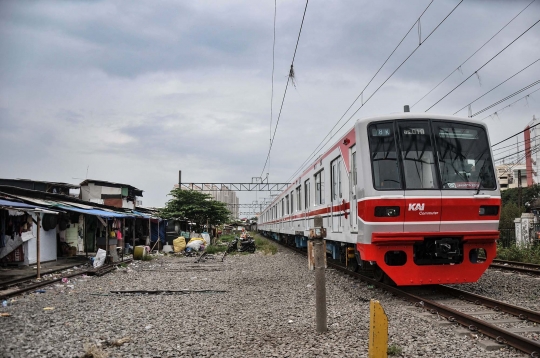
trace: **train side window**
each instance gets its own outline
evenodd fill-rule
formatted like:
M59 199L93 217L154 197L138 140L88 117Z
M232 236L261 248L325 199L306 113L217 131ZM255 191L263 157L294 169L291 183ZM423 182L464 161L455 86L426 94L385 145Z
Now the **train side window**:
M403 168L405 179L405 183L406 189L438 189L439 185L436 175L436 170L434 148L431 138L431 133L428 121L398 121L400 147L403 164Z
M310 181L309 179L305 181L304 186L305 204L305 209L309 209L310 205Z
M315 205L320 205L325 203L324 196L324 170L321 170L321 171L315 174Z
M285 203L286 201L285 207L286 205L286 210L285 214L287 214L288 216L289 212L290 204L289 200L289 196L288 194L285 198Z
M296 210L299 211L301 211L301 186L298 186L296 189L296 200L297 206Z
M370 125L368 130L370 153L372 164L372 171L374 188L378 190L391 190L402 189L397 152L396 141L394 133L393 122L384 122Z

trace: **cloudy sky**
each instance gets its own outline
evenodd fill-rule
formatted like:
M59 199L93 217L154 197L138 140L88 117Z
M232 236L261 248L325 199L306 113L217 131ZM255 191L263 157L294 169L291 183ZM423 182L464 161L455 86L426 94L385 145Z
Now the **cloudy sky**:
M272 59L274 0L245 1L2 1L0 8L0 177L79 183L84 177L132 184L144 191L144 206L162 206L181 169L184 182L247 182L261 174L270 142ZM270 182L284 182L290 177L337 122L426 7L430 0L398 1L310 0L295 60L296 86L288 88L268 167ZM532 1L464 0L342 130L350 128L355 119L401 111L405 104L412 105L455 69ZM527 33L432 109L430 113L452 114L540 57L540 23ZM412 112L427 109L540 19L540 0L536 1L427 97L413 107ZM274 131L306 1L277 1L273 119ZM534 115L540 118L540 91L487 119L492 144L524 128ZM540 60L472 105L473 114L540 79ZM366 90L364 99L368 98L417 46L420 39L417 25ZM422 41L450 12L460 0L434 0L420 20ZM539 88L539 84L475 117L481 119ZM255 193L240 194L243 204L255 200ZM268 193L257 193L259 201ZM346 119L359 107L357 103ZM467 116L466 109L457 114Z

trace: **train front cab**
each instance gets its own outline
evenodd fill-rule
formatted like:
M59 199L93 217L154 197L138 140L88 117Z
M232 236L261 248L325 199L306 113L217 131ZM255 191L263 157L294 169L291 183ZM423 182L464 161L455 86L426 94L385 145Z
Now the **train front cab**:
M476 282L495 257L500 203L500 194L494 172L487 132L483 124L477 121L467 120L456 121L456 117L436 117L406 114L397 119L357 123L357 136L365 135L364 140L357 139L357 143L364 143L363 151L370 154L362 157L362 171L364 192L359 194L358 213L360 221L357 250L363 264L375 265L376 277L384 273L398 285L411 285Z

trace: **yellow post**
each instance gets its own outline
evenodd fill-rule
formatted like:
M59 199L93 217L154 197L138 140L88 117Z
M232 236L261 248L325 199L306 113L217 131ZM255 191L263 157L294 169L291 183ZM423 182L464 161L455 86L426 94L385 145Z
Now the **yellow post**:
M387 358L388 334L388 320L383 308L379 302L379 301L372 299L370 303L370 321L369 344L369 349L368 358Z

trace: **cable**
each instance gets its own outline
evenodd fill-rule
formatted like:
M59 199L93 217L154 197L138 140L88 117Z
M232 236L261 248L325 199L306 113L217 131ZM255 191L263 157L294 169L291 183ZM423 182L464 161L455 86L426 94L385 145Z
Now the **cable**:
M326 135L315 149L316 151L324 141L332 132L353 106L362 95L380 71L403 42L415 26L418 22L419 23L421 18L431 5L434 0L432 0L427 6L400 41L394 49L390 54L365 86L360 93L339 119L330 130L327 135ZM302 168L310 158L309 157L301 164L300 168ZM287 182L289 182L297 173L296 171Z
M540 20L538 20L515 39L506 46L490 59L474 72L471 74L459 84L450 91L440 99L427 109L424 111L427 112L432 108L439 103L464 83L470 78L477 73L494 59L520 38L537 24L540 22Z
M520 164L519 161L526 157L526 152L516 163L506 170L500 175L497 177L499 178L504 175L508 173L516 166ZM530 155L535 154L540 150L540 146L533 151L532 149Z
M512 22L536 0L532 0L529 4L516 15L498 31L487 41L478 49L464 61L455 69L426 94L411 106L411 109L415 106L427 96L431 93L450 77L453 74L457 71L470 59L484 47L494 38L505 28Z
M527 66L508 78L490 90L474 100L460 109L453 113L454 115L472 104L489 93L497 88L520 73L534 64L539 61L540 61L540 59L538 59L536 60Z
M493 107L505 101L510 98L511 98L520 93L530 88L535 86L540 83L540 79L531 84L517 91L498 101L479 111L471 115L471 117L474 117L479 114L484 112Z
M507 108L524 99L525 99L534 93L540 90L540 89L538 89L534 91L526 95L527 96L522 97L517 100L506 106L501 108L495 112L481 119L482 120L483 120L494 115L498 115L498 112L500 112Z
M275 9L274 13L273 30L273 37L272 60L272 70L271 93L271 106L270 125L269 132L270 136L269 137L270 143L269 150L271 149L272 139L272 131L273 111L273 107L274 87L274 83L275 61L275 42L276 26L277 4L277 0L274 0ZM267 165L270 166L270 164Z
M540 123L540 122L536 124L521 131L507 138L502 140L502 141L497 142L497 143L492 145L491 147L493 147L512 138L524 132L528 129L530 130L531 129L539 125Z
M269 159L274 140L275 136L279 123L283 107L284 102L286 95L289 83L291 80L291 73L293 69L293 66L298 46L305 17L309 0L306 0L306 3L299 32L291 64L291 67L285 88L284 94L281 105L273 135L271 141L270 146L266 160L260 176L261 178Z
M495 151L500 150L506 148L511 147L516 145L517 144L512 144L510 145L494 149L492 150ZM524 144L524 143L528 141L525 140L523 141L518 141L518 145ZM534 138L539 137L537 136L536 136L530 139L531 142Z
M424 40L420 42L417 46L409 55L386 79L371 95L366 101L361 104L361 105L333 135L320 147L321 142L322 144L325 138L327 138L330 133L325 137L308 158L301 166L291 177L292 179L305 165L305 163L309 162L313 157L319 153L322 149L356 114L379 90L383 86L402 66L420 47L424 42L428 40L431 36L441 25L457 8L464 0L461 0L450 12L428 35ZM340 119L338 123L342 120ZM287 180L290 181L291 179Z
M508 155L504 157L499 157L501 158L494 159L494 161L499 161L506 158L518 155L518 154L526 151L527 149L524 148L523 150L519 150L516 152L512 154ZM537 148L540 146L538 145L537 145L533 147L528 150L532 150L533 148Z

